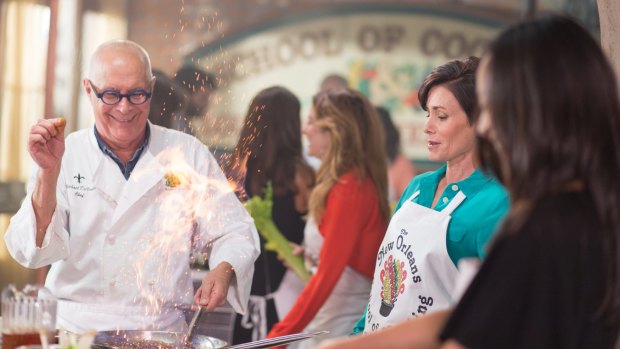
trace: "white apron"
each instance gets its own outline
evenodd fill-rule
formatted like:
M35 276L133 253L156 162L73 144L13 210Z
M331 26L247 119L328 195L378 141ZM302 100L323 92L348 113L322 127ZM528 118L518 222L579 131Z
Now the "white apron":
M332 292L314 318L302 332L314 332L326 330L331 333L316 337L300 342L296 348L303 349L316 347L320 342L329 338L343 337L349 335L368 301L368 295L372 280L347 266L340 277ZM305 228L304 235L305 251L307 259L313 260L318 264L318 258L323 242L323 237L320 233L317 225L313 218L309 218Z
M284 275L279 287L273 294L274 302L279 319L284 319L296 301L300 293L302 292L305 285L297 275L292 270L287 270Z
M453 304L452 292L459 273L448 254L446 246L446 235L452 212L464 201L465 195L460 191L442 211L437 211L412 202L419 195L419 190L406 201L392 218L378 253L366 319L365 332L373 332L379 329L396 324L410 318L420 316L433 311L444 309Z
M267 328L268 323L267 316L267 302L273 299L276 310L279 319L283 319L293 306L304 287L304 284L294 272L287 270L277 290L264 296L254 295L250 295L248 306L248 311L243 315L240 325L246 329L252 329L252 333L251 337L252 341L264 339L268 333Z

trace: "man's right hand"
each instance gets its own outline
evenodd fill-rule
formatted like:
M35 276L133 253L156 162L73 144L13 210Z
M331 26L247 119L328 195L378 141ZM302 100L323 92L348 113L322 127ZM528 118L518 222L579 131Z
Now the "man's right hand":
M63 118L56 118L54 119L41 119L31 128L28 143L28 150L32 158L43 171L59 170L61 161L65 149L64 134L64 129L67 121Z
M36 239L36 245L41 248L47 228L50 223L57 204L56 195L56 186L61 166L61 161L65 150L64 131L67 121L63 118L57 118L55 119L40 119L31 129L28 142L28 151L41 170L38 172L32 196L32 204L35 214L37 230Z

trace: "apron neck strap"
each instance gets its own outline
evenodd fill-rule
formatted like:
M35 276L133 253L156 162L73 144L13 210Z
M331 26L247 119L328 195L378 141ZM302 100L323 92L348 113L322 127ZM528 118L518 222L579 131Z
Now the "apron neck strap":
M463 202L466 198L465 194L461 191L459 191L446 207L441 211L443 213L449 215Z
M416 198L419 196L420 192L419 190L417 191L407 199L407 201L411 201L411 202Z

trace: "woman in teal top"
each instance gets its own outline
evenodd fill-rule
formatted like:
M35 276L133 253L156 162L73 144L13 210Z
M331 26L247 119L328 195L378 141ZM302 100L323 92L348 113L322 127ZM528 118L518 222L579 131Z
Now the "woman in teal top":
M370 332L415 317L446 308L454 302L451 293L459 273L456 266L461 259L470 257L483 258L486 245L508 209L508 195L498 182L480 171L474 156L475 135L471 123L475 101L475 72L478 62L478 58L472 57L462 61L453 61L438 67L429 74L419 90L419 99L422 107L429 112L424 131L428 138L429 159L447 163L438 170L419 175L412 180L400 199L378 255L369 305L353 332Z
M468 199L461 204L458 209L454 211L447 230L446 244L448 255L456 267L460 259L470 257L484 258L486 246L501 220L509 209L507 193L503 187L494 179L487 176L477 168L470 177L454 184L467 194ZM418 175L410 183L405 190L395 209L396 214L405 200L419 190L419 195L413 202L427 207L431 206L432 200L439 181L445 175L446 165L437 170ZM440 201L433 209L439 211L447 206L459 189L445 188L442 197L448 198L447 202ZM366 311L353 330L354 335L363 332L365 328L366 316Z

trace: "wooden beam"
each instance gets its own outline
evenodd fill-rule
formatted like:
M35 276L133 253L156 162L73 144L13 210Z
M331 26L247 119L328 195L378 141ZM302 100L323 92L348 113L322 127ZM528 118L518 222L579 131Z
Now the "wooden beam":
M597 0L599 15L601 38L601 45L612 65L615 71L616 79L617 83L620 84L620 1L616 0Z

